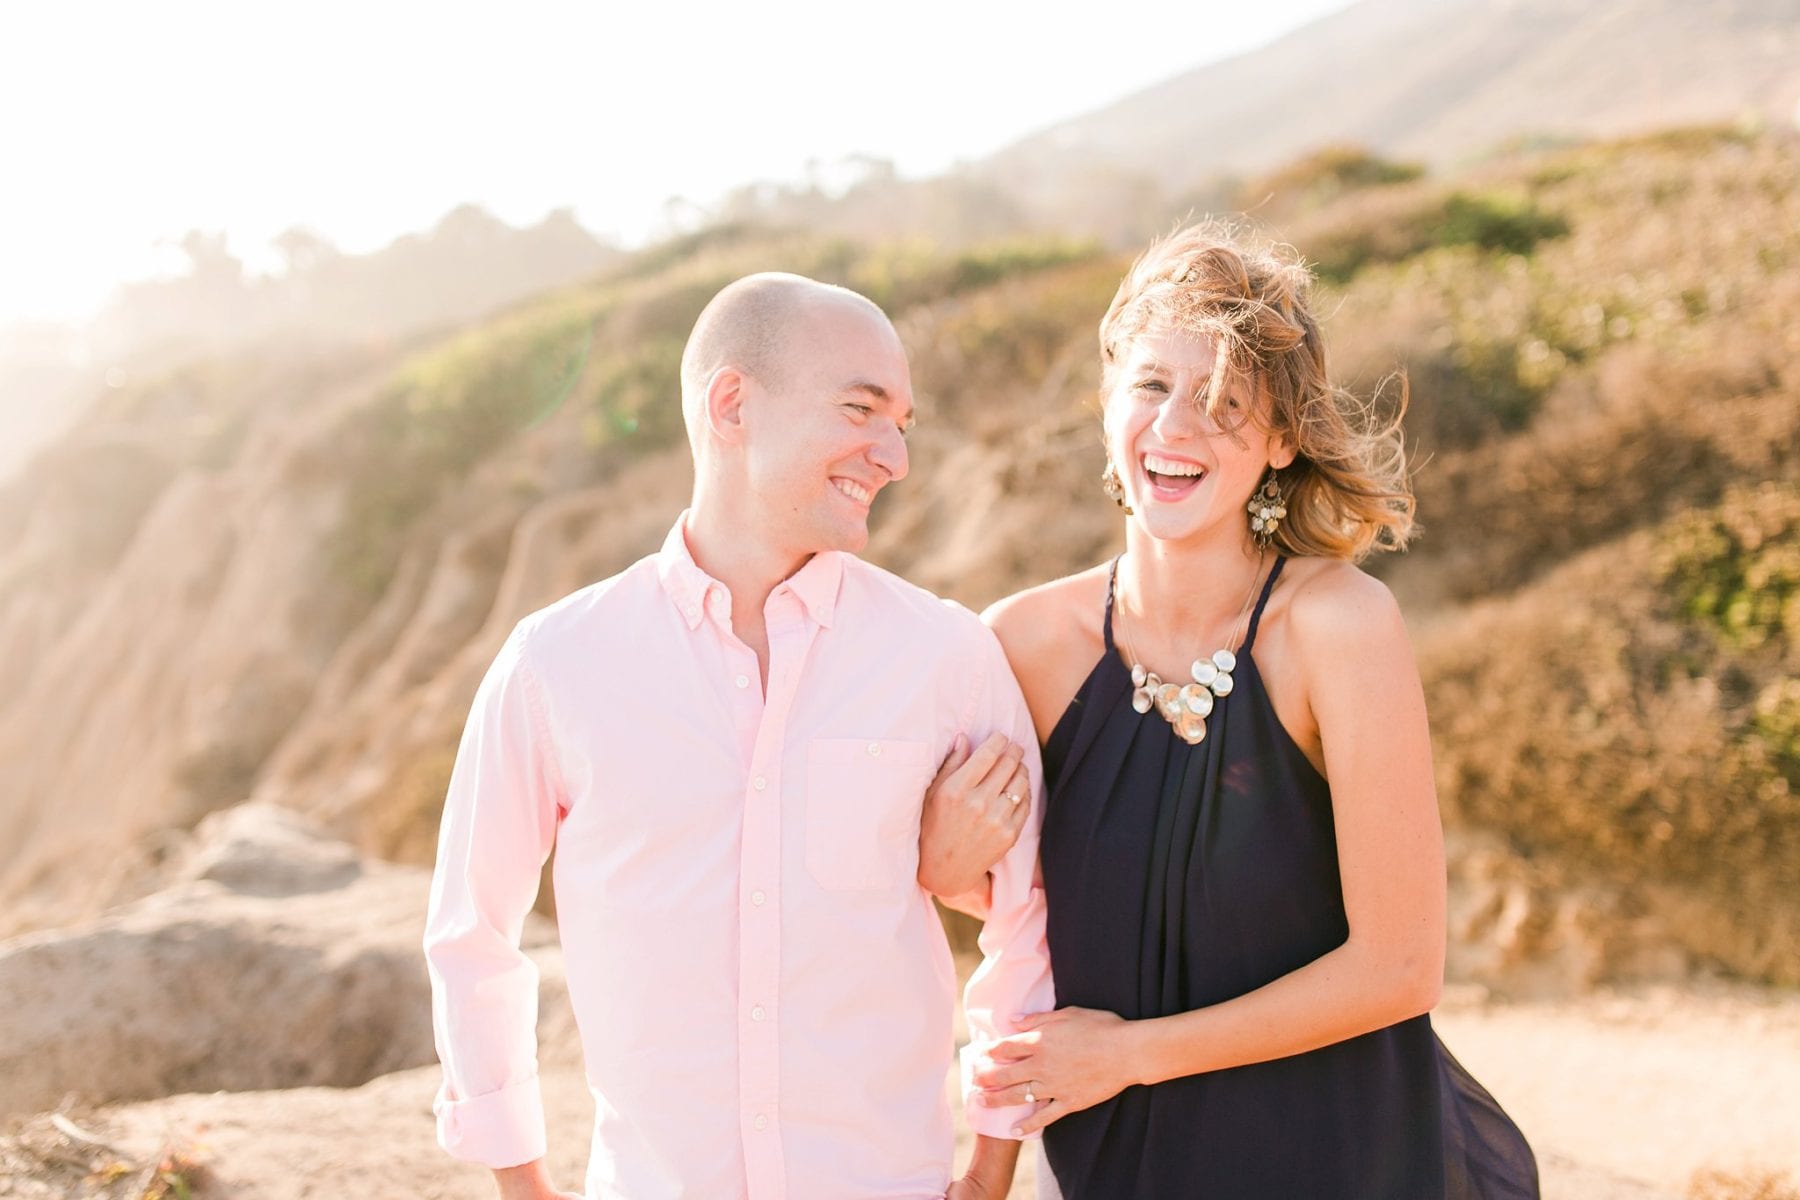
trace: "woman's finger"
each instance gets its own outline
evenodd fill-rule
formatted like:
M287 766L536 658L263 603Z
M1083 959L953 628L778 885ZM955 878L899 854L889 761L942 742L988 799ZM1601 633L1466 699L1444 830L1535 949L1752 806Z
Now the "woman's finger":
M1009 778L1002 794L1009 804L1008 820L1014 824L1022 824L1028 815L1031 807L1029 803L1031 795L1030 776L1021 763Z
M1024 754L1023 747L1011 742L1006 742L998 756L989 764L986 773L972 785L970 795L985 805L996 802L1010 779L1017 770Z
M1025 1063L998 1061L984 1061L975 1067L971 1074L972 1082L983 1091L1006 1088L1023 1083L1033 1075L1031 1066Z
M968 736L959 732L954 739L950 750L940 767L934 778L932 787L934 788L966 763L971 755Z
M1017 1061L1033 1054L1042 1038L1040 1034L1028 1030L1002 1037L985 1047L985 1056L998 1062L1008 1062Z
M1036 1112L1026 1118L1015 1127L1015 1132L1022 1136L1027 1136L1042 1129L1070 1111L1069 1107L1061 1100L1053 1099L1046 1103L1040 1104Z
M1042 1085L1036 1080L1028 1080L1002 1088L985 1089L975 1094L978 1102L987 1107L1003 1107L1030 1104L1044 1101L1049 1098L1042 1094Z
M1014 747L1003 734L996 733L991 735L971 753L965 762L954 772L965 786L965 790L972 794L984 785L995 768Z
M971 1076L973 1084L983 1092L1005 1089L1022 1083L1031 1076L1028 1069L1018 1064L996 1062L979 1066L972 1071Z

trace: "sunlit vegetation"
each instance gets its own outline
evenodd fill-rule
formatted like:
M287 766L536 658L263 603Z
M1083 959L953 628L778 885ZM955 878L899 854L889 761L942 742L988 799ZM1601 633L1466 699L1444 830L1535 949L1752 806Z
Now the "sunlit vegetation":
M1622 891L1695 961L1750 978L1800 981L1800 491L1800 147L1790 133L1700 128L1611 143L1523 147L1442 177L1352 148L1328 149L1236 189L1249 221L1315 263L1335 375L1365 396L1397 367L1407 374L1421 536L1405 556L1372 563L1417 618L1446 819L1497 834L1520 853ZM756 270L791 270L861 289L888 309L909 349L921 420L910 440L913 474L877 506L871 557L976 608L1023 585L1089 565L1117 547L1117 514L1098 492L1097 326L1134 248L1027 233L941 243L908 231L863 239L832 223L784 224L751 204L730 221L611 261L587 278L468 325L320 360L269 354L184 367L118 389L97 432L31 485L54 496L57 479L105 479L138 510L109 524L31 521L33 576L88 580L125 550L141 509L182 472L224 472L305 497L320 540L295 549L320 565L316 608L349 630L382 607L410 612L422 572L450 533L480 523L495 550L470 569L470 595L496 595L511 532L537 507L580 493L586 521L661 505L680 488L679 354L695 315L724 282ZM451 747L389 770L397 785L359 832L364 845L402 858L424 857ZM195 759L184 782L199 791L244 790L268 748L247 743L246 758ZM648 464L669 488L644 499L626 482ZM279 480L245 455L285 447ZM29 510L28 494L0 494L0 516ZM589 553L613 554L602 528L586 536ZM180 429L155 443L151 424Z
M1796 610L1800 593L1794 445L1800 444L1800 290L1789 267L1800 255L1793 139L1692 130L1639 141L1520 154L1445 181L1350 150L1324 153L1268 178L1267 228L1321 266L1328 331L1342 378L1362 389L1396 366L1409 372L1423 539L1404 559L1376 564L1403 593L1486 603L1434 621L1420 648L1433 714L1447 817L1502 833L1519 849L1633 888L1696 960L1757 978L1800 980L1800 819ZM539 463L549 490L601 481L631 457L679 442L676 374L682 338L701 305L723 282L754 269L791 269L858 287L889 308L908 343L925 422L883 560L975 605L1042 576L1087 565L1098 520L1095 327L1130 256L1067 240L1012 240L954 252L914 239L866 244L742 222L644 252L585 286L550 295L420 353L394 374L356 437L342 560L375 593L394 552L448 493L472 486L489 459ZM938 545L960 535L984 547L941 580L931 574ZM411 784L408 801L384 816L377 841L410 845L400 813L428 810ZM991 485L969 466L991 462L997 508L969 503Z
M339 575L372 599L386 586L406 534L440 496L515 438L541 425L572 429L598 469L615 453L671 444L680 434L678 362L687 331L707 299L729 280L756 270L792 270L858 289L899 317L913 308L1019 277L1097 258L1093 243L1056 239L1013 239L946 253L917 242L866 246L790 233L730 228L683 240L680 253L658 247L591 285L544 297L414 355L392 374L377 401L356 413L342 436L342 467L349 484L346 512L332 558Z

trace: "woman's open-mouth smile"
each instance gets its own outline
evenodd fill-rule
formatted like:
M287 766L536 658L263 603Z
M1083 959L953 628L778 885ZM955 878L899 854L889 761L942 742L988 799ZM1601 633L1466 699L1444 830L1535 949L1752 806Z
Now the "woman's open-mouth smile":
M1208 473L1201 464L1188 460L1168 457L1157 453L1145 453L1139 461L1149 485L1150 497L1161 502L1176 502L1193 493Z

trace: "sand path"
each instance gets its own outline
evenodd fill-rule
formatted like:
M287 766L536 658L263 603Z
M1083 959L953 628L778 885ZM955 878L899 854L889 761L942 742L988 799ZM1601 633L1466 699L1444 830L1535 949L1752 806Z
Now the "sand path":
M1757 1167L1784 1169L1800 1181L1800 995L1740 989L1606 993L1576 1001L1504 1005L1454 993L1433 1018L1448 1045L1521 1123L1539 1154L1546 1200L1682 1200L1695 1170L1711 1167L1742 1173ZM111 1153L73 1143L42 1115L19 1121L0 1143L0 1197L142 1196L143 1167L167 1147L187 1147L206 1166L212 1184L198 1195L280 1200L351 1195L473 1200L494 1194L485 1172L447 1159L435 1146L429 1108L438 1070L427 1067L393 1073L352 1089L316 1088L181 1096L72 1113L81 1127L114 1146ZM592 1110L579 1073L559 1064L544 1074L554 1170L566 1188L579 1182ZM83 1180L89 1169L110 1160L139 1167L109 1184ZM1011 1196L1023 1200L1033 1195L1029 1162Z

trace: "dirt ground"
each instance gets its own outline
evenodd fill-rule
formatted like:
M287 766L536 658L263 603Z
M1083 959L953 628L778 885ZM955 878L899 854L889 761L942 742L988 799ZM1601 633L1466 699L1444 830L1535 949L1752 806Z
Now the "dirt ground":
M1466 991L1451 994L1433 1019L1447 1044L1523 1126L1539 1157L1546 1200L1777 1200L1795 1193L1755 1188L1757 1172L1800 1174L1800 996L1739 988L1668 989L1531 1004L1498 1004ZM159 1163L201 1197L285 1200L353 1195L468 1200L494 1195L486 1172L446 1158L436 1147L429 1108L438 1069L425 1067L384 1075L360 1087L184 1095L96 1109L70 1108L60 1129L47 1113L11 1122L0 1142L0 1198L180 1196L172 1183L157 1184ZM565 1188L580 1184L592 1108L579 1072L564 1066L544 1074L553 1170ZM1012 1198L1033 1198L1033 1164L1028 1154ZM1695 1173L1722 1172L1710 1189L1694 1184Z

